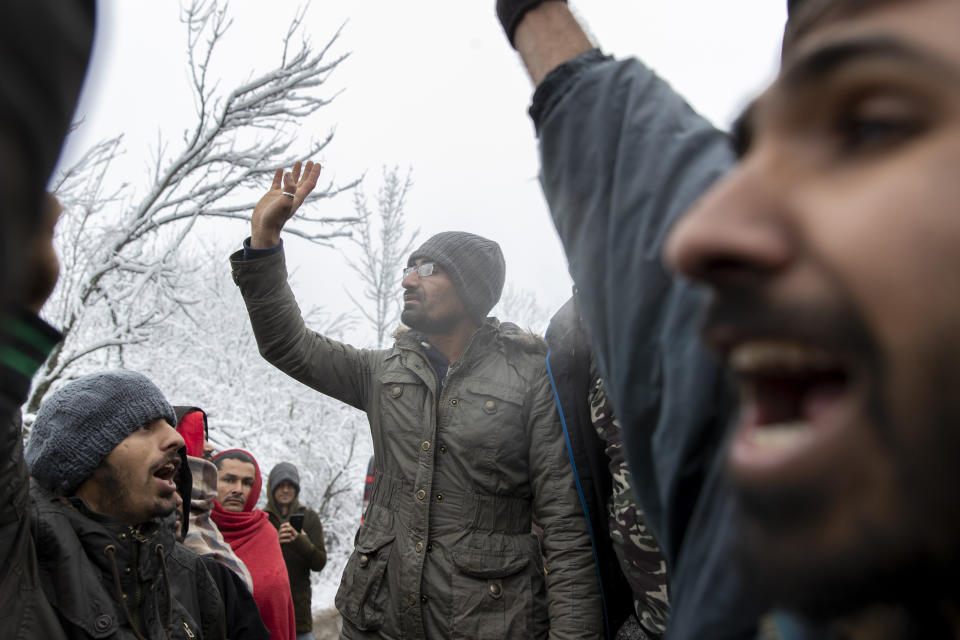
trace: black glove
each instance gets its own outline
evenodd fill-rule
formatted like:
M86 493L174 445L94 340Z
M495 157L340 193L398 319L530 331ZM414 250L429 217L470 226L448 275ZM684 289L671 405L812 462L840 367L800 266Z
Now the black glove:
M515 47L514 38L516 28L523 17L528 11L537 7L546 0L497 0L496 10L500 22L511 45Z

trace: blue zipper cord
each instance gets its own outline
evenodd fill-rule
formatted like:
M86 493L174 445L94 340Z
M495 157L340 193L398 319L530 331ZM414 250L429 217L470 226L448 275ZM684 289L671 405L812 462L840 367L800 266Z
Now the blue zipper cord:
M590 516L590 512L585 498L573 453L569 433L550 362L551 349L548 347L546 358L547 371L561 423L562 428L579 498L583 509L588 530L600 590L606 636L609 640L613 638L609 626L609 618L605 590L602 578L596 540Z

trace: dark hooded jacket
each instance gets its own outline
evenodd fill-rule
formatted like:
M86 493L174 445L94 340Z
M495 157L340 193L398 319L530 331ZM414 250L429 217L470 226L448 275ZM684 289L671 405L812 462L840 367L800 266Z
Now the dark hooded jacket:
M122 526L109 518L93 512L79 498L64 498L35 485L30 489L33 506L32 521L43 589L69 638L137 638L136 628L148 638L161 637L166 633L172 638L226 638L223 605L216 586L197 555L176 543L170 522L156 519L137 527Z
M295 540L281 545L289 579L295 613L297 634L312 632L312 606L311 571L321 571L326 564L327 558L322 525L319 516L312 510L299 503L300 482L298 472L292 464L283 462L277 465L271 470L268 480L268 502L265 510L268 514L270 523L277 529L294 514L303 514L304 518L301 532ZM290 480L296 488L296 496L285 515L275 503L274 490L284 480Z
M125 527L105 516L92 512L81 499L61 497L36 485L31 487L23 452L19 406L25 399L31 377L13 363L33 362L36 368L61 336L34 315L27 313L9 313L0 324L0 343L6 347L2 354L19 353L20 359L0 357L0 412L0 568L0 633L4 638L48 640L103 638L132 639L138 636L134 629L144 630L151 640L169 635L170 639L225 639L223 605L215 585L195 554L175 543L170 517L165 521L154 519L136 528ZM177 485L189 495L189 475L182 464Z

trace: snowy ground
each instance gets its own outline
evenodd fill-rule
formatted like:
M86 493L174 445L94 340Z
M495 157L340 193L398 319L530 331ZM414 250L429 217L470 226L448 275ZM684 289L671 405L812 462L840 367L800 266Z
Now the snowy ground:
M313 627L313 633L315 640L338 640L340 631L340 617L335 608L331 608L333 607L319 611L315 611Z

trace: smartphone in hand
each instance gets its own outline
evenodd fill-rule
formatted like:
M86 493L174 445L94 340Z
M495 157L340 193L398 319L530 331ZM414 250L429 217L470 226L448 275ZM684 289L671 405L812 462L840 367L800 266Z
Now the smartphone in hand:
M300 513L290 515L289 522L291 525L298 533L302 531L302 528L304 520L304 514Z

